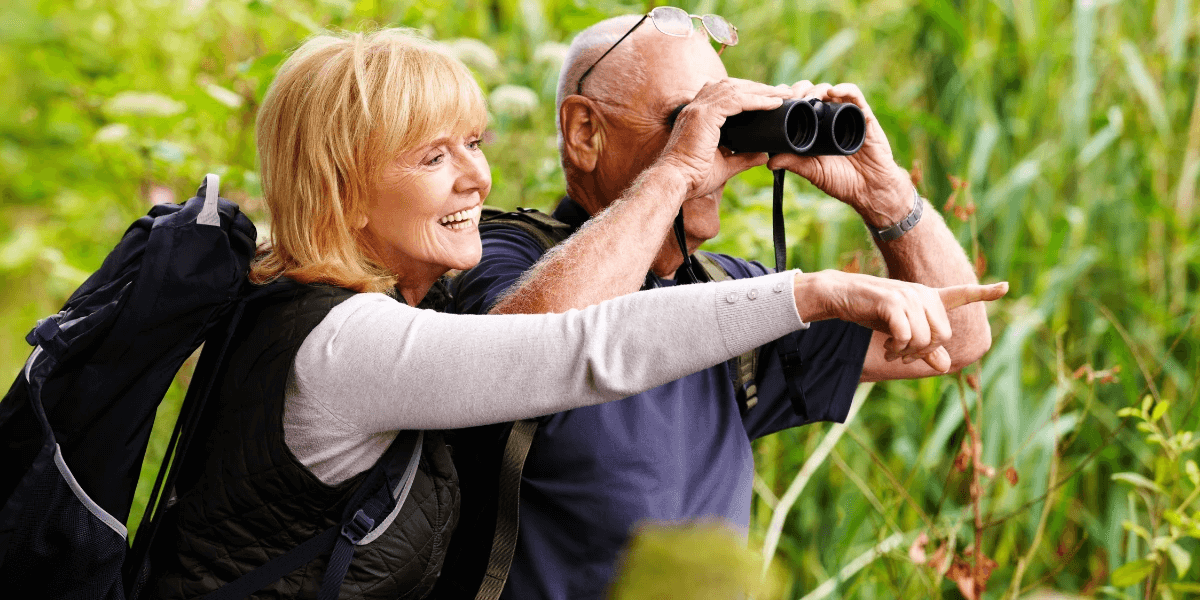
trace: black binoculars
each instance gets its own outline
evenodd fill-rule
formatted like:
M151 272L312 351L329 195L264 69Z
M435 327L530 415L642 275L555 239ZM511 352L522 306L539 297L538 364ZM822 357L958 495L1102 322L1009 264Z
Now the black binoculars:
M737 152L789 153L804 156L837 155L852 155L859 150L865 139L865 118L860 108L853 104L822 102L813 98L804 100L786 99L778 109L764 111L749 111L728 117L721 130L720 145Z

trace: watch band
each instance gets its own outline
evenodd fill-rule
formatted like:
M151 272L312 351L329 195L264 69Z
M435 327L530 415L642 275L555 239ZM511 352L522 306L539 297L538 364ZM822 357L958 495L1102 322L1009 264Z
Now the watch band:
M924 201L923 203L914 185L913 189L914 203L912 210L904 219L892 226L881 230L877 230L869 225L868 227L874 239L880 242L889 242L899 238L913 228L920 220L922 216Z

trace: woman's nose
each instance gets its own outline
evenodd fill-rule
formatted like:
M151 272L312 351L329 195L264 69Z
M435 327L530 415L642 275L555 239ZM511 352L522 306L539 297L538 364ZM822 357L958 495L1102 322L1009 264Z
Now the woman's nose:
M481 156L474 156L466 155L461 157L460 164L460 173L455 186L457 191L466 192L481 190L481 194L486 194L486 190L490 189L491 180L490 169L486 159Z

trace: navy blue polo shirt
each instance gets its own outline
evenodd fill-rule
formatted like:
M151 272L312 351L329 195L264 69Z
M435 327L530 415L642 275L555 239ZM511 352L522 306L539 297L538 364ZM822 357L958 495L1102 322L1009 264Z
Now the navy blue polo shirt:
M790 334L801 358L800 373L791 373L791 393L774 343L761 347L757 380L758 404L741 416L727 364L721 364L626 399L551 415L540 424L526 462L521 489L519 540L503 599L598 600L605 597L618 554L634 526L642 522L718 518L745 530L749 523L754 467L750 440L787 428L817 421L844 421L859 379L872 331L855 324L831 320L813 323L809 329ZM544 254L537 240L515 228L499 228L483 233L483 261L454 280L450 312L485 314L508 288ZM759 263L712 254L736 279L772 272ZM577 229L588 217L586 212L566 197L552 215ZM647 285L670 286L678 283L648 274Z

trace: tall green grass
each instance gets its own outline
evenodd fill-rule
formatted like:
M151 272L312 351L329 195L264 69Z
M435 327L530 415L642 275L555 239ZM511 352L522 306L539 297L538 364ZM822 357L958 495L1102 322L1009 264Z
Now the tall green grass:
M777 521L776 555L793 575L793 596L887 598L958 594L953 582L911 559L907 550L921 532L931 539L928 552L951 540L959 552L976 544L970 472L954 468L965 437L964 405L981 434L981 461L999 471L981 480L982 552L997 562L985 597L1000 598L1009 587L1098 594L1115 568L1146 553L1121 523L1144 512L1109 476L1122 470L1149 473L1157 452L1115 412L1149 393L1169 401L1176 428L1198 430L1200 363L1200 242L1195 231L1200 142L1200 6L1195 0L1039 2L1028 0L916 0L752 2L681 2L692 13L721 13L739 27L742 43L723 54L731 75L770 82L851 81L863 88L903 165L915 169L921 191L941 208L955 191L951 178L966 182L954 204L976 208L966 221L945 210L948 223L982 267L982 279L1011 281L1010 296L992 307L994 349L971 374L979 380L982 398L952 377L876 385L835 444L806 470L803 491ZM80 0L76 2L20 2L0 7L0 125L0 293L0 366L14 375L25 354L23 332L50 311L94 268L158 185L186 198L205 171L223 173L223 187L262 221L253 145L253 110L286 51L320 26L410 25L440 40L477 39L456 44L488 93L509 84L492 98L494 140L486 147L495 175L491 204L549 208L563 189L554 142L553 93L562 46L573 33L606 16L646 10L646 5L566 0L459 0L443 3L330 0ZM879 269L867 236L852 211L790 177L787 192L790 264L809 270L837 268ZM767 537L776 503L832 429L821 425L786 431L759 442L753 538ZM769 261L769 176L765 171L745 173L727 187L722 233L711 249ZM1086 364L1096 371L1120 368L1114 382L1075 373ZM1143 590L1108 588L1108 595L1143 596ZM127 91L157 94L133 103ZM1020 581L1013 586L1019 560L1027 559ZM1184 578L1200 579L1194 565Z

